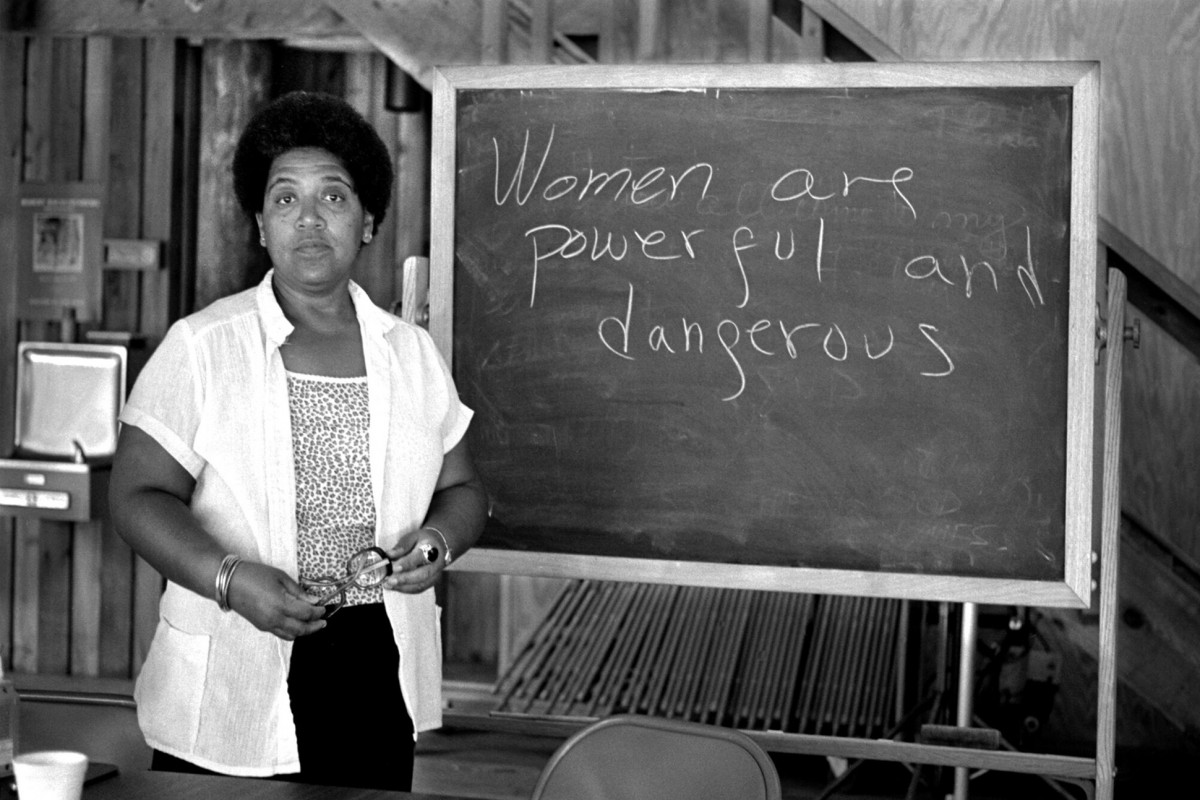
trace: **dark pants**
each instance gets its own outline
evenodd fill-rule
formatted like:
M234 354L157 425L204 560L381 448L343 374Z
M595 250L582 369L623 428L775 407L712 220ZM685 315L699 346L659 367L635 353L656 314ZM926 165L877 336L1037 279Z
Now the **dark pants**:
M382 603L343 608L330 618L325 630L295 640L287 686L297 730L301 772L277 775L277 779L307 783L411 792L414 750L413 729L397 680L399 657ZM156 750L151 769L197 773L209 771Z

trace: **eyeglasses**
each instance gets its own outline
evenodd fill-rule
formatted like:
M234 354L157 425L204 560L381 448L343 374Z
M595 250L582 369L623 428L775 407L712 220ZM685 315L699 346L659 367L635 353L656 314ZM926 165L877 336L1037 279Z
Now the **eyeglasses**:
M353 586L365 589L377 588L393 571L393 563L380 547L369 547L355 553L346 561L345 574L341 579L328 576L309 579L301 579L301 586L316 604L325 606L325 613L323 618L327 619L346 603L345 591Z

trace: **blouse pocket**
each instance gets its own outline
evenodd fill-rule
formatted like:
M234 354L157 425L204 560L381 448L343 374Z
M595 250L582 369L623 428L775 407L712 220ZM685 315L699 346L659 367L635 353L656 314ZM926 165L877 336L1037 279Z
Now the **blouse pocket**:
M148 743L176 753L191 753L198 738L202 696L206 681L210 640L209 635L189 633L172 626L165 618L160 618L150 651L140 673L136 689L139 721Z

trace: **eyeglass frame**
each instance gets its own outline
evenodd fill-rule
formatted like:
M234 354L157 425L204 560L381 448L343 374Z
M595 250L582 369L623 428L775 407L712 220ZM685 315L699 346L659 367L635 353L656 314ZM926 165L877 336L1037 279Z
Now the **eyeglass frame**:
M370 546L357 551L347 558L345 566L346 575L338 579L326 576L298 581L307 594L318 596L313 602L326 608L321 619L328 619L346 604L345 592L352 586L365 589L377 586L393 573L393 562L384 550L377 546ZM357 582L364 575L382 569L386 570L378 583L364 586ZM378 556L378 560L370 562L365 566L355 569L350 568L353 561L369 553ZM336 603L328 602L334 598L338 598Z

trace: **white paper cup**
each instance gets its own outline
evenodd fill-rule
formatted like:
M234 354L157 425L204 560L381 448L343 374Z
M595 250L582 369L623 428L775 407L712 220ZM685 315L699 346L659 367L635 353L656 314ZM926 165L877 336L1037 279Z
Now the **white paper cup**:
M20 800L80 800L88 761L86 754L72 751L39 751L17 755L13 760L13 771Z

